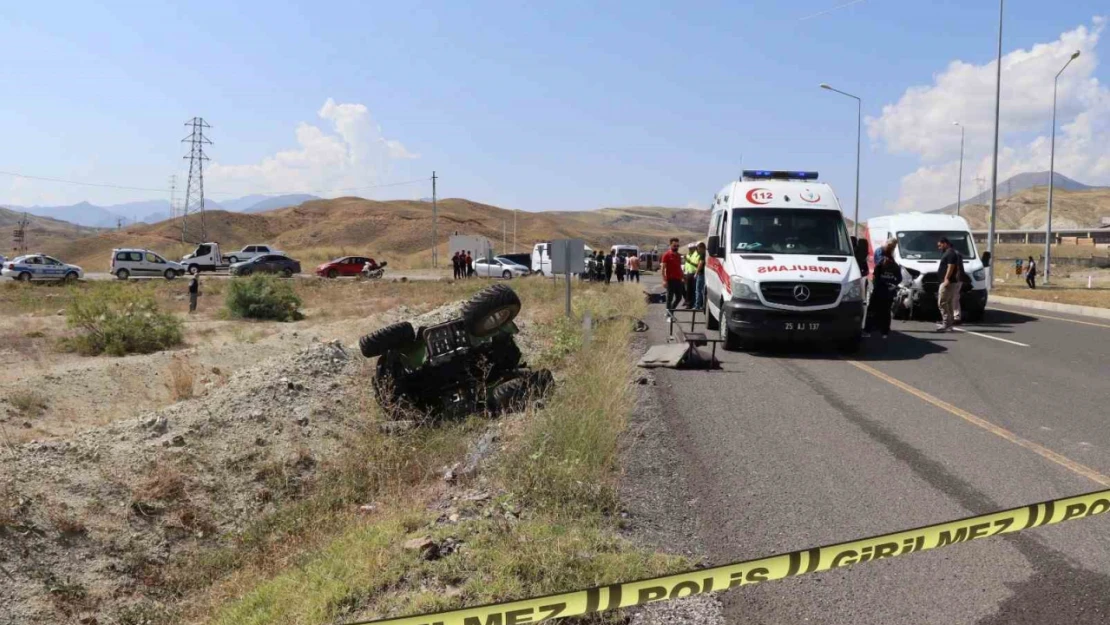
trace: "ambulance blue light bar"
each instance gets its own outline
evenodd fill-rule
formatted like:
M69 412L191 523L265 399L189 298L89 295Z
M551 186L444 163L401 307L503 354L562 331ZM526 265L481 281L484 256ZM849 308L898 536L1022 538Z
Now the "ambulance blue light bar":
M742 170L742 180L817 180L819 172L763 170Z

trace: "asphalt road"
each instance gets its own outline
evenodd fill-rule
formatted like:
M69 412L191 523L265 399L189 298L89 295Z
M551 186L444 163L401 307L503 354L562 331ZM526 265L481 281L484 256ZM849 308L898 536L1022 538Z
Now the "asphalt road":
M722 368L714 371L659 370L657 377L666 426L679 445L686 480L694 485L699 533L714 565L884 533L1110 487L1110 322L1054 314L1047 316L1015 309L989 311L984 323L964 326L964 332L936 335L930 322L895 322L890 339L869 338L860 353L847 359L818 349L751 353L718 352ZM1110 519L1108 515L740 589L722 595L729 623L978 624L1110 623ZM665 343L667 329L661 305L652 305L650 342Z

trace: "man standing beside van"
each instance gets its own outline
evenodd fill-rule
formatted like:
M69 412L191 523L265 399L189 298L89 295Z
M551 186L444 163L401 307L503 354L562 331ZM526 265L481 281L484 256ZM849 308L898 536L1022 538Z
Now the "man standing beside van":
M963 273L962 260L947 237L942 237L938 240L937 247L942 253L938 266L938 275L940 282L938 293L938 305L941 315L941 322L937 324L936 331L941 332L947 332L951 331L955 322L955 312L962 289L963 283Z
M683 266L685 293L685 309L693 309L695 305L695 295L697 264L698 264L696 248L696 243L689 243Z
M678 251L680 241L676 238L670 238L670 248L663 255L660 262L663 280L666 287L667 294L666 305L668 310L677 309L683 297L684 289L682 261Z

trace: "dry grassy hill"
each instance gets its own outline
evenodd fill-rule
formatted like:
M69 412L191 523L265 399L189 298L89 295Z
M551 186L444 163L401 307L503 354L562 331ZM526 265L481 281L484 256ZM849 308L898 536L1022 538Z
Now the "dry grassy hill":
M36 252L40 251L51 252L56 251L70 242L101 232L100 229L82 226L50 218L28 215L28 224L25 230L26 245L29 251ZM13 234L24 214L4 208L0 208L0 252L6 256L13 256Z
M1100 188L1077 191L1068 191L1057 188L1054 192L1053 205L1053 228L1076 228L1099 227L1101 217L1110 217L1110 188ZM998 202L996 225L997 229L1044 229L1046 220L1048 187L1041 186L1024 190ZM964 205L961 212L973 229L987 229L989 220L989 206L981 204Z
M305 202L299 206L255 214L209 211L205 215L206 239L220 242L225 252L252 243L270 243L310 264L342 254L365 253L404 267L428 266L432 241L432 204L418 201L375 201L349 197ZM645 245L664 243L671 235L686 240L704 237L708 224L708 211L652 207L636 207L578 212L516 212L517 250L528 251L534 242L563 237L583 238L593 247L607 247L617 242ZM180 222L167 221L149 225L138 225L46 248L93 272L107 269L112 248L127 246L147 247L178 259L189 247L181 245ZM438 222L441 258L447 251L447 237L454 233L485 236L498 245L505 231L508 251L512 251L514 211L460 199L447 199L438 203ZM191 240L199 239L198 221L191 218L189 231Z

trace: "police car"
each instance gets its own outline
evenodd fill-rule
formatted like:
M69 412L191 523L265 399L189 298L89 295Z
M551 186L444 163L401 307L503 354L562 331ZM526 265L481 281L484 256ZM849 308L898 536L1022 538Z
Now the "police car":
M81 267L64 263L52 257L41 254L32 254L17 257L4 263L0 271L0 275L21 281L60 281L73 282L83 278L83 271Z
M858 243L849 236L838 200L830 185L817 181L817 172L745 170L740 180L729 183L714 198L707 241L706 299L709 330L718 330L727 349L739 349L759 340L828 342L850 351L860 344L864 311L866 242Z

